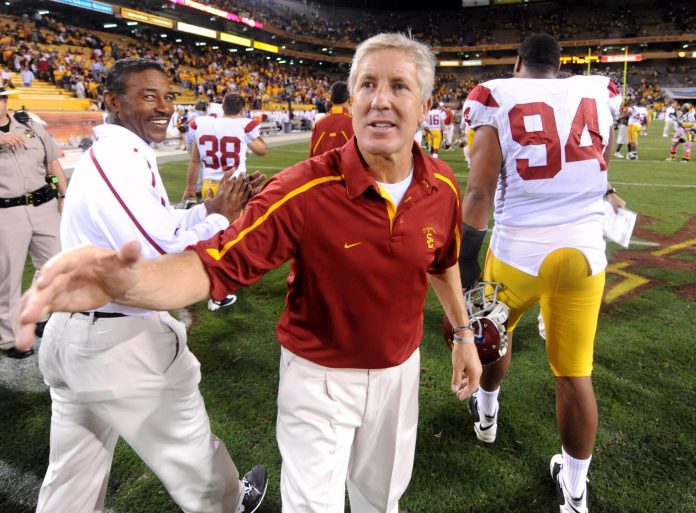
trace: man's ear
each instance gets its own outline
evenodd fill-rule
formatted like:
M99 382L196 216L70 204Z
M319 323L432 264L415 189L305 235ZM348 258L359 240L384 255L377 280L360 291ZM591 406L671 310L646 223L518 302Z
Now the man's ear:
M110 112L118 111L120 102L118 95L110 91L104 91L104 103L107 111Z
M521 58L517 55L513 71L513 75L517 75L521 72L522 62ZM559 63L559 68L560 66L560 61Z
M428 98L428 100L423 104L423 108L420 116L419 117L419 124L423 122L427 117L428 113L432 106L433 101L432 98Z

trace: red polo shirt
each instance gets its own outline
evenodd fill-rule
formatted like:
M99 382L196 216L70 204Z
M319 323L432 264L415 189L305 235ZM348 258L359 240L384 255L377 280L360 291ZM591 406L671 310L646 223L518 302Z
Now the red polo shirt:
M332 149L339 148L345 144L353 136L352 117L344 107L332 107L331 112L317 122L312 131L312 135L310 145L310 157L318 156Z
M212 238L190 247L199 254L211 279L211 297L220 300L236 289L253 284L267 271L291 259L286 305L277 328L279 342L295 354L321 365L338 368L387 368L403 363L417 348L422 337L423 312L428 286L428 273L440 273L457 263L460 238L461 212L458 185L450 168L444 162L424 156L417 146L413 145L414 179L397 210L380 195L379 188L358 151L356 141L352 140L341 148L290 167L269 180L261 193L252 200L239 220Z

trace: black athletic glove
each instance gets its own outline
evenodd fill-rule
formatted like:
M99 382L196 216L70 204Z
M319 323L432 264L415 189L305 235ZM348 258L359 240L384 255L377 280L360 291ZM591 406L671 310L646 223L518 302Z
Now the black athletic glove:
M461 283L464 290L470 289L481 277L481 268L478 262L478 258L481 247L487 233L487 229L479 230L464 223L463 229L460 253L458 262L460 271Z

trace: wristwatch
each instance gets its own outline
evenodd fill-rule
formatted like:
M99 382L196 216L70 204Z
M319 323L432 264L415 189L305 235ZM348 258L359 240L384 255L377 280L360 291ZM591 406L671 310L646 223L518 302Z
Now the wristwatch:
M617 194L617 192L616 188L612 187L605 192L604 197L606 197L612 194Z

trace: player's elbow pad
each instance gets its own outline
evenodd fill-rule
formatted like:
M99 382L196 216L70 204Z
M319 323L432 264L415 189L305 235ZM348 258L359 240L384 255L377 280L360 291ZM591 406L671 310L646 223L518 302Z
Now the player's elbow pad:
M462 287L468 289L479 279L481 271L478 261L479 253L488 229L479 230L467 224L464 224L459 259L459 264Z

